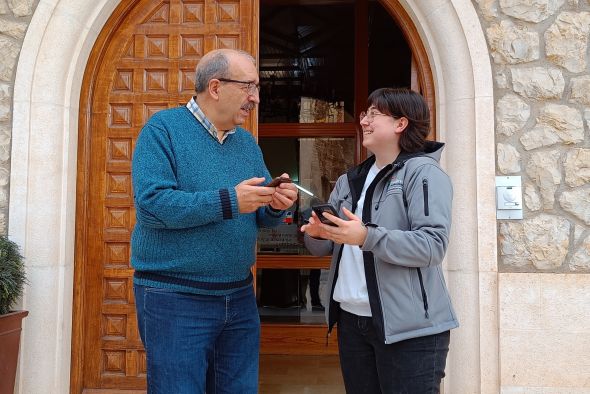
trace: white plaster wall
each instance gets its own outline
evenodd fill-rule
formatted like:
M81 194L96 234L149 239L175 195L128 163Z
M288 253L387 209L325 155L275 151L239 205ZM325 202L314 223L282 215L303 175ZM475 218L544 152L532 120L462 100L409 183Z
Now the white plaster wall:
M30 313L24 327L18 393L67 393L69 389L74 246L77 119L80 88L86 62L97 35L118 2L113 0L41 0L29 27L20 56L14 90L13 138L10 219L9 234L23 247L31 282L23 301ZM462 326L453 332L445 386L445 393L499 392L498 361L496 245L493 193L494 167L492 78L485 40L472 4L467 0L408 0L403 3L419 28L434 68L438 109L437 125L442 141L447 142L444 164L453 180L455 191L454 228L447 260L449 285Z

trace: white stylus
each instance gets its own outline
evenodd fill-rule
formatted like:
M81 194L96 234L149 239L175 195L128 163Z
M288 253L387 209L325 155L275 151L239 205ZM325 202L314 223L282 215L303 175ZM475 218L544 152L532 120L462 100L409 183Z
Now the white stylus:
M315 195L306 189L294 183L293 184L296 188L309 195L313 197Z

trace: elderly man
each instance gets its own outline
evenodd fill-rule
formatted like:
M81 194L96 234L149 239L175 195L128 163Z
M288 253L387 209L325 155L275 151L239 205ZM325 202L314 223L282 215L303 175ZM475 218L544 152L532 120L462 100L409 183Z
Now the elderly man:
M133 158L132 174L137 222L132 237L132 264L135 269L134 284L139 331L147 354L147 373L148 393L241 393L256 393L258 376L259 319L252 283L251 268L255 260L255 244L258 227L278 225L283 219L284 211L296 200L297 192L292 184L284 183L276 187L264 187L270 178L260 150L251 134L239 127L259 102L259 80L254 60L248 53L232 50L215 50L205 55L196 68L196 95L185 106L158 112L144 126L137 140Z

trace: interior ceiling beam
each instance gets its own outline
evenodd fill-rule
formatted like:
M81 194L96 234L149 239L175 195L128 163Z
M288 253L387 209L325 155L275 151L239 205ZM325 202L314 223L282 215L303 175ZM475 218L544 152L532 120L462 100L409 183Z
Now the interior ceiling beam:
M280 78L277 78L269 79L262 81L261 80L261 85L271 84L276 83L282 84L284 82L288 82L291 84L301 84L302 82L302 78L293 78L284 77Z
M293 36L278 30L276 28L266 25L265 25L263 30L267 33L265 36L260 38L262 39L275 42L278 41L284 44L293 44L294 38Z

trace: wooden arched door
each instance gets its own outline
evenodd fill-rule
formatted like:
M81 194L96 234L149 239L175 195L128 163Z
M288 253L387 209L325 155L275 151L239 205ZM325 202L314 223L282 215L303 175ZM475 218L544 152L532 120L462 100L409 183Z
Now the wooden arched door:
M136 138L142 126L152 114L159 110L186 104L194 91L194 67L205 52L218 48L240 48L255 54L258 0L123 0L113 13L100 34L92 51L85 73L81 96L78 165L75 282L71 392L113 392L145 388L145 355L137 330L132 284L132 270L130 266L130 236L135 220L131 182L131 157ZM252 119L246 127L255 130Z

